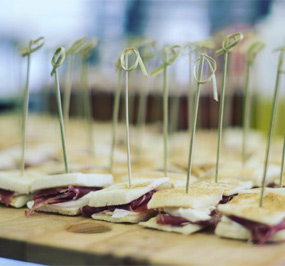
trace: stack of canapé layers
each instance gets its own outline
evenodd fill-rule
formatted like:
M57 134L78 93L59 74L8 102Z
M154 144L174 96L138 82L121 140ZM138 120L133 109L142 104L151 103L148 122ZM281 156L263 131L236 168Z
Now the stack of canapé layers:
M143 230L161 230L169 232L187 234L200 233L205 231L212 232L213 237L223 237L232 239L247 240L259 244L285 240L285 189L279 187L282 146L282 139L274 138L272 143L267 172L265 194L262 208L259 207L260 193L263 174L266 142L263 132L249 131L247 145L248 157L246 163L242 165L242 131L238 129L225 129L221 151L218 183L215 180L215 170L217 147L217 130L197 130L193 154L192 169L188 194L185 190L187 174L190 132L181 132L170 135L168 142L169 148L168 171L165 175L163 168L163 138L160 125L147 125L143 131L135 126L130 127L130 139L132 178L130 186L128 179L128 173L125 128L124 124L118 124L113 170L110 174L111 130L111 123L94 122L94 154L90 154L86 120L70 119L66 131L66 139L70 174L65 175L58 121L56 117L40 115L30 115L28 122L27 143L25 159L26 165L25 171L21 176L20 169L21 153L19 119L18 115L1 115L0 120L1 127L0 136L0 199L2 206L18 208L30 219L42 212L52 215L56 213L68 216L82 215L89 219L100 220L117 223L139 223Z

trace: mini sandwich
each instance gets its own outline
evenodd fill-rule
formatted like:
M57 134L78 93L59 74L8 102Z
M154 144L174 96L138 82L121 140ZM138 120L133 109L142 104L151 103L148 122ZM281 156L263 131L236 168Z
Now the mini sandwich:
M8 171L6 172L0 172L0 202L7 206L11 206L16 208L20 208L26 205L28 201L32 179L40 175L40 173L34 172L30 172L26 171L23 177L19 171Z
M32 215L34 211L47 212L73 216L80 214L80 208L88 204L89 200L90 192L97 191L112 184L113 182L113 176L108 174L92 174L72 173L64 174L42 177L34 180L31 185L31 191L33 194L32 201L28 202L27 206L30 209L26 211L26 215L28 216Z
M141 171L143 172L139 172L132 175L133 178L142 178L155 179L164 177L168 177L169 181L163 184L159 187L159 190L164 189L168 189L176 187L185 187L187 175L186 174L170 172L167 173L167 176L165 176L163 171ZM191 175L190 181L190 185L198 181L196 177ZM121 178L121 181L127 181L128 177L127 175Z
M150 179L138 179L134 179L131 186L126 182L117 183L107 188L92 194L88 206L83 207L81 211L83 216L90 217L96 220L106 221L120 223L138 223L141 221L145 221L157 213L147 209L147 204L158 189L158 187L170 180L168 178Z
M274 180L275 181L267 185L267 187L272 188L280 188L280 174L281 170L280 168L279 176L278 178ZM283 178L283 182L282 187L285 188L285 179L284 181L285 177L284 179L285 175L285 171L284 169Z
M205 173L207 173L213 168L214 164L214 163L203 162L199 163L200 162L196 163L196 162L192 165L191 171L195 176L200 177L205 175ZM178 167L184 171L187 171L188 167L188 161L184 158L187 156L176 156L176 157L171 159L172 164Z
M168 170L172 172L185 173L185 170L178 165L175 164L170 161L171 162L168 166ZM155 171L161 171L161 173L164 169L164 162L162 160L158 160L154 168L157 170ZM152 167L151 169L153 169Z
M34 166L39 165L50 160L54 160L56 157L57 151L56 146L53 145L49 143L50 144L30 144L29 147L26 152L25 161L25 168L28 168ZM1 156L4 156L9 157L13 160L16 165L20 165L20 163L22 159L20 155L20 147L18 146L13 146L1 151Z
M211 148L212 144L205 139L204 138L204 143L200 142L199 144L195 144L199 149L193 151L193 156L191 172L194 176L198 177L202 177L208 174L208 175L213 173L213 170L216 164L216 148ZM172 158L171 157L171 161L175 166L179 167L185 171L189 170L188 169L188 156L184 156L189 152L187 149L187 153L183 152ZM224 154L221 158L221 163L229 163L236 160L236 155L232 153L228 154Z
M0 170L6 170L15 169L17 166L15 160L9 155L4 153L0 153Z
M241 181L236 178L226 177L220 178L218 179L218 183L215 183L215 177L203 177L205 178L200 178L197 182L192 185L194 186L204 188L219 188L223 189L223 197L221 201L220 200L220 204L224 204L230 201L234 197L241 191L251 189L253 185L253 181Z
M222 164L219 170L219 177L225 178L229 177L236 178L242 181L246 181L248 180L252 181L253 185L253 187L260 187L262 182L264 166L264 164L257 162L251 162L244 165L240 164L242 163L234 162L226 164ZM276 178L278 178L280 174L280 166L272 164L268 164L266 181L266 185L272 184ZM213 174L214 173L214 169L213 169L209 171L203 176L209 176Z
M261 245L267 242L285 241L285 189L266 189L266 192L264 196L263 207L259 207L260 189L257 191L252 191L240 194L227 204L221 205L218 206L218 210L223 213L223 216L220 223L216 226L215 234L221 237L242 240L249 240Z
M241 154L243 145L243 129L241 128L228 128L224 130L224 135L223 140L225 149L229 152L237 154ZM251 158L254 152L259 151L259 154L262 154L262 159L264 156L264 152L266 144L266 140L264 132L250 129L247 134L247 153L250 157Z
M223 189L219 188L203 188L191 186L188 193L185 193L185 188L177 188L160 191L154 194L148 205L148 209L153 210L159 210L159 214L146 222L139 223L141 226L154 229L185 234L191 234L201 230L204 228L210 227L215 228L216 224L220 220L220 216L216 209L217 204L222 200Z
M39 171L47 173L46 175L58 175L64 172L64 166L62 162L60 161L51 161L43 163L43 164L28 168L30 169L28 170ZM86 159L85 162L73 162L69 167L70 172L73 173L79 172L84 173L95 173L93 172L100 173L106 173L106 169L105 171L99 168L95 169L95 168L91 166L91 162L88 162ZM94 161L93 159L93 163L94 165Z

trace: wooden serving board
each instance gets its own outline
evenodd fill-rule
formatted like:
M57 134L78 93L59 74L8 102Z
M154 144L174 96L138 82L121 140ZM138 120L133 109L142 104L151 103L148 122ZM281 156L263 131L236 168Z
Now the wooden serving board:
M199 233L189 236L141 228L137 225L115 224L95 221L91 219L80 217L68 217L57 215L37 213L29 218L25 217L23 209L18 210L4 207L0 207L0 256L15 259L51 265L86 265L141 264L180 265L278 265L285 264L285 243L260 246L255 246L246 242L222 239L208 233Z

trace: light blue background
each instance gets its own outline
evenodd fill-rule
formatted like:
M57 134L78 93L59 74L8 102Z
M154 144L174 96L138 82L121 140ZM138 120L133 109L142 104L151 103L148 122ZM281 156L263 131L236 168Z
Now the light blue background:
M41 264L37 264L25 262L14 260L7 259L3 258L0 258L0 265L3 266L20 266L18 265L23 266L34 266L39 265Z

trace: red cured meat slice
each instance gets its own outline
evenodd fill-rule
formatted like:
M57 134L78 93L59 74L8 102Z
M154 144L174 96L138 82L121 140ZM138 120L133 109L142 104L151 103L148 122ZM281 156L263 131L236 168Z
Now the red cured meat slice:
M285 219L278 224L273 226L271 226L261 223L253 221L239 217L232 215L226 217L246 228L251 231L251 238L250 240L257 243L257 244L262 245L264 244L273 236L279 231L285 229Z
M96 207L84 206L81 210L82 215L86 217L91 217L92 215L93 214L105 211L109 211L113 212L116 209L122 209L135 212L151 212L151 210L148 210L147 207L148 202L149 202L156 190L152 190L139 198L127 204L122 205L118 205L101 207Z
M28 217L33 214L34 211L40 207L44 205L51 204L66 202L78 199L89 193L89 192L98 190L101 188L95 187L83 187L71 186L71 185L67 187L69 188L54 188L50 189L40 190L34 193L33 198L34 202L33 207L25 212L27 217Z
M216 210L213 210L210 215L212 217L210 218L211 219L193 222L192 222L184 218L170 215L171 214L159 214L157 217L157 223L163 225L179 226L183 226L188 223L208 227L215 228L218 222L220 221L221 217L221 213Z
M15 192L13 191L2 189L0 189L0 201L7 206L10 204L15 194Z
M232 194L234 195L226 196L223 195L222 200L218 203L221 204L225 204L232 200L234 197L238 195L239 194Z

